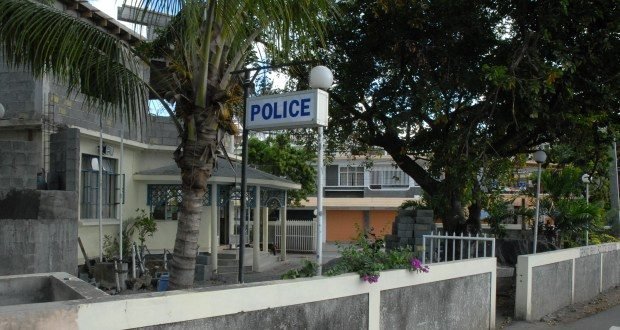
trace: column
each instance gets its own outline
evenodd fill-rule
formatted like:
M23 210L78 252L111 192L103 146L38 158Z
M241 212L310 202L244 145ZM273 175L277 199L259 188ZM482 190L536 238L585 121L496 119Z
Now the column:
M269 213L269 209L268 207L264 207L260 209L262 210L263 231L263 252L268 253L269 253L268 243L269 237L269 221L268 217Z
M218 232L218 221L219 223L217 196L217 184L213 183L210 187L211 187L211 200L210 202L211 206L210 210L211 216L211 238L210 242L211 248L211 268L212 274L216 274L218 269L218 249L219 245Z
M232 200L229 200L228 205L228 239L230 247L233 248L238 244L238 240L236 243L234 240L234 231L236 219L235 209L235 205L236 201Z
M281 248L281 261L285 261L286 259L286 248L287 248L286 244L287 236L286 215L287 209L286 205L287 199L287 192L285 189L284 194L284 199L280 209L281 234L280 250Z
M256 186L255 193L255 206L253 210L253 267L253 271L259 271L259 263L260 241L260 230L259 232L260 226L260 186Z

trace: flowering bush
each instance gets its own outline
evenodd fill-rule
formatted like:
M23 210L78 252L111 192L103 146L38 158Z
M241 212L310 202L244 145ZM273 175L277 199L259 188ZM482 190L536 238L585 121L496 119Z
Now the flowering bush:
M325 274L329 276L352 272L358 273L363 281L370 283L377 283L380 276L380 271L392 269L408 269L419 272L429 272L428 266L423 265L420 260L415 257L411 248L409 247L386 251L384 247L384 242L375 236L372 232L366 233L360 233L354 243L350 245L340 245L339 249L342 256L337 263L327 270Z
M415 257L414 256L411 260L411 270L414 271L427 273L429 272L429 268L427 265L423 265L421 261Z

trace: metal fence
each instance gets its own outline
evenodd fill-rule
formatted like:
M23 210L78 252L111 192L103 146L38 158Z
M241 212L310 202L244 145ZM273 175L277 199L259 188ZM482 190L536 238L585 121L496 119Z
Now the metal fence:
M317 230L316 221L290 220L286 220L287 228L287 238L286 242L287 248L287 252L316 252L316 246ZM280 221L270 222L269 223L269 242L279 247L281 238L281 225Z
M428 264L458 260L485 257L495 257L495 238L490 238L485 236L470 236L472 235L464 236L462 233L459 237L454 233L450 236L448 232L442 235L439 231L437 234L433 233L430 235L423 235L423 243L424 251L422 257L422 263L425 264L428 260Z

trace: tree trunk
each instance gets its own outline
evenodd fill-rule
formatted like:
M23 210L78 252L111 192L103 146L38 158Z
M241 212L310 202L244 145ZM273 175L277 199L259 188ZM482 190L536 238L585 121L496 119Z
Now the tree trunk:
M182 196L183 200L180 207L178 225L171 267L170 285L171 289L181 289L193 287L196 256L198 252L198 240L203 198L207 188L207 180L211 177L215 162L215 156L218 140L218 125L215 111L196 111L194 116L188 117L184 121L186 136L184 136L180 147L175 154L175 160L181 169L182 183Z

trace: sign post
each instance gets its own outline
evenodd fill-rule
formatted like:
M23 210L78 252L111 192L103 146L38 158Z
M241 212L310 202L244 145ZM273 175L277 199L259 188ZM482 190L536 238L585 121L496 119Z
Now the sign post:
M246 218L247 172L248 152L247 147L249 130L260 131L279 129L308 128L318 127L319 139L318 183L317 206L321 205L317 212L318 231L317 236L317 251L318 275L321 275L322 253L322 231L323 215L322 204L323 194L322 190L323 144L323 127L327 127L328 117L328 93L323 90L329 89L333 82L333 75L327 67L317 66L310 71L310 84L311 90L249 98L249 88L254 78L250 79L249 72L266 68L245 69L233 73L244 72L244 123L242 137L242 167L240 237L239 266L238 282L243 284L243 272L244 240L245 228L244 223Z

